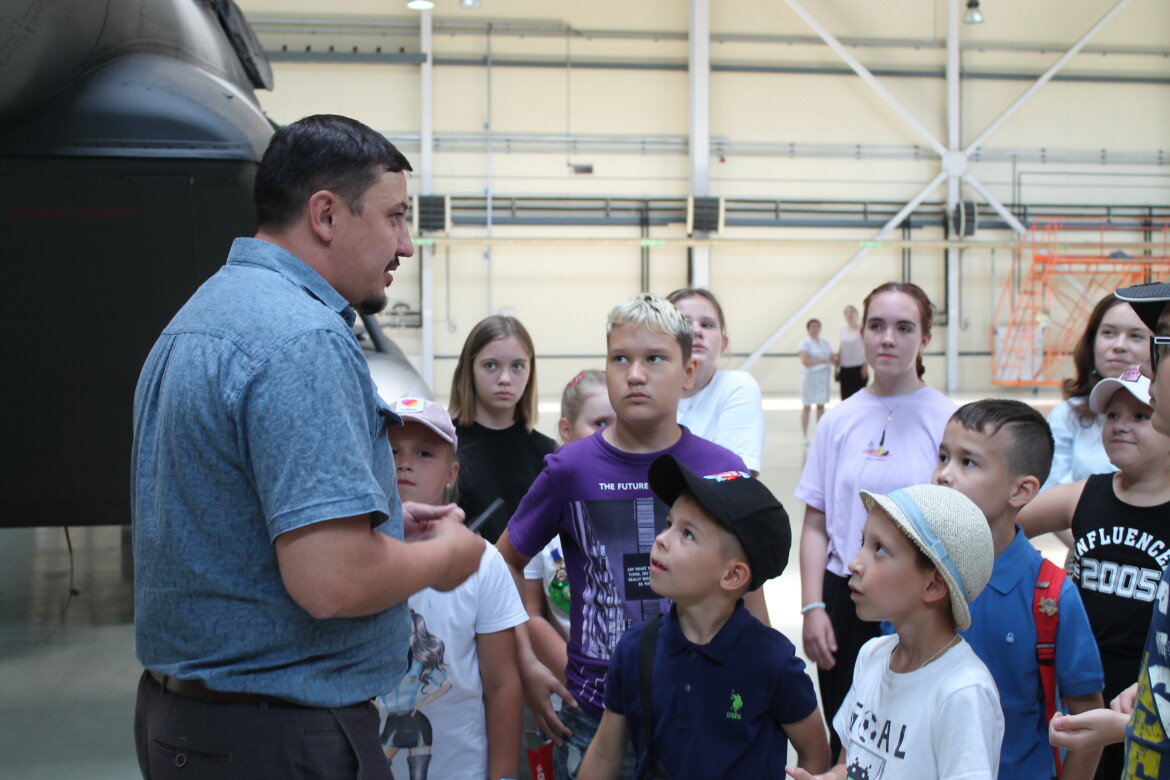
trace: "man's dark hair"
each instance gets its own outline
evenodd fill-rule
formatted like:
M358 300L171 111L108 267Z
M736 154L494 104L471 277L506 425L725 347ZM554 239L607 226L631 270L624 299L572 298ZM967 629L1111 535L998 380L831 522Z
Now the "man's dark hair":
M273 136L259 166L254 185L254 200L259 226L277 231L290 227L304 214L308 198L315 192L327 190L337 194L354 214L360 214L364 194L383 172L400 172L413 170L405 157L388 139L354 119L336 115L313 115L281 128Z
M1050 428L1044 418L1036 409L1020 401L1008 399L986 399L962 405L950 418L969 430L982 432L992 436L1006 429L1012 434L1012 440L1007 448L1007 464L1009 472L1013 477L1033 475L1043 484L1049 476L1054 452L1054 443Z

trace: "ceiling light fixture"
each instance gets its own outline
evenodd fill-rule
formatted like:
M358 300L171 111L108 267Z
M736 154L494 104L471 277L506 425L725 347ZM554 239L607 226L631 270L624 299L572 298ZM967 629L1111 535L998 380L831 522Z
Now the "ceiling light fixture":
M964 19L964 23L969 24L979 24L984 21L984 17L980 9L980 0L967 0L967 10Z
M459 0L459 6L466 9L479 8L481 7L481 0Z
M430 10L434 8L434 4L433 0L410 0L407 3L407 8L418 11Z

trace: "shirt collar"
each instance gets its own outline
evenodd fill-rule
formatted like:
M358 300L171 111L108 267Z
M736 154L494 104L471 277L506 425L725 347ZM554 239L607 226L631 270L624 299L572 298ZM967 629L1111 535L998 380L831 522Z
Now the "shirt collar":
M1016 535L1012 542L1000 555L995 558L992 574L988 584L998 592L1002 594L1009 593L1029 570L1029 562L1035 549L1028 540L1022 529L1016 526Z
M712 661L721 664L726 660L751 621L752 617L745 607L741 598L728 620L707 645L698 645L691 642L683 633L677 619L677 605L672 603L669 612L666 616L662 628L666 650L671 655L677 655L685 651L692 650L702 653Z
M228 260L229 265L254 265L275 271L303 289L343 317L349 326L353 326L356 320L356 314L345 299L314 269L298 257L279 246L259 239L241 237L234 240Z

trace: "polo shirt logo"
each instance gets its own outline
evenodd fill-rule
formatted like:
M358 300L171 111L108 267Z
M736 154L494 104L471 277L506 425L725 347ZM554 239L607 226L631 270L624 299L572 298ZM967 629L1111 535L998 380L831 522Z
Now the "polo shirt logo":
M741 720L742 718L741 711L743 707L743 699L736 691L732 690L730 695L731 705L731 709L726 714L727 719Z

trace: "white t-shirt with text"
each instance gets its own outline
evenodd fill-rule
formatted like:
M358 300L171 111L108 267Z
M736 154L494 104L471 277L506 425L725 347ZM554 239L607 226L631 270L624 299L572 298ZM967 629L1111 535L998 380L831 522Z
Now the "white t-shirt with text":
M832 723L844 746L848 777L874 780L981 780L997 778L1004 723L999 697L993 678L966 641L961 639L940 657L921 668L907 673L893 673L889 668L890 658L899 640L896 634L872 639L862 647L856 663L853 684Z

